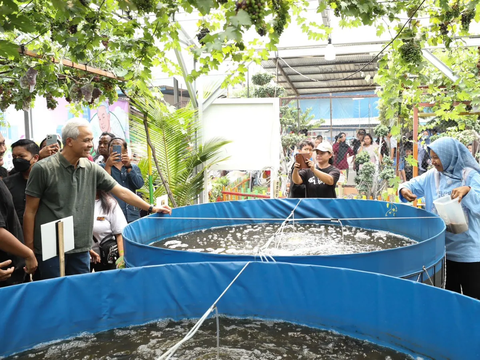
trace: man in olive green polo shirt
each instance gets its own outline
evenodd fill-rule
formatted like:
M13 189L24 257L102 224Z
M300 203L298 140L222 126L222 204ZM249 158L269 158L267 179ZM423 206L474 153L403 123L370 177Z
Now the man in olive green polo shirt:
M42 262L41 234L40 225L70 216L74 218L74 236L75 248L65 255L65 275L72 275L90 272L90 257L89 253L92 243L92 239L94 216L94 206L97 189L109 192L131 205L153 212L171 213L171 209L167 206L156 208L151 206L129 190L121 186L101 167L87 159L93 146L93 135L88 121L81 119L73 119L66 124L62 131L62 138L64 145L63 151L36 163L31 170L26 190L26 207L24 217L24 232L25 244L33 250L37 256L39 273L41 280L60 276L58 256Z

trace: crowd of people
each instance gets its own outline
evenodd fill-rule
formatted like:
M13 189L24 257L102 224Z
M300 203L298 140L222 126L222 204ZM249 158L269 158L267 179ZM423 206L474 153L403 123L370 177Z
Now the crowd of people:
M12 143L13 168L10 172L2 171L0 185L0 287L35 280L54 278L60 276L58 256L43 261L41 226L73 215L74 249L65 254L65 275L72 275L124 267L122 231L126 224L139 218L141 211L171 213L169 205L154 207L135 194L136 190L143 186L143 180L139 167L131 162L126 141L108 132L101 133L95 159L91 158L93 146L93 135L87 120L73 119L66 124L62 131L62 141L48 146L44 140L39 146L31 140L23 139ZM426 210L436 212L433 201L445 195L458 199L468 219L468 230L460 234L446 233L447 272L446 285L447 289L480 299L480 177L480 168L470 149L453 138L444 137L430 143L427 132L419 140L418 177L411 177L412 162L408 160L413 150L412 139L404 145L398 168L403 181L398 190L400 201L412 201L421 197L425 199ZM381 164L385 156L397 160L397 144L391 134L376 140L362 128L349 146L344 133L338 134L333 145L319 137L300 142L290 174L291 183L289 196L295 198L336 198L335 188L342 176L348 177L349 159L363 152L368 153L371 162ZM4 137L0 133L0 169L6 148Z
M157 208L146 202L134 192L143 186L143 179L139 167L131 162L126 141L106 132L100 136L95 162L91 155L94 141L89 122L82 119L72 119L62 129L62 140L48 146L45 140L38 146L34 141L26 139L18 140L11 145L14 168L10 172L2 171L0 183L0 287L25 282L60 277L60 268L58 256L42 261L42 225L73 215L74 249L65 254L65 275L71 275L124 267L122 231L126 224L139 218L141 210L151 213L160 212L170 214L172 209L166 205ZM0 133L0 166L3 170L3 157L6 151L5 138Z

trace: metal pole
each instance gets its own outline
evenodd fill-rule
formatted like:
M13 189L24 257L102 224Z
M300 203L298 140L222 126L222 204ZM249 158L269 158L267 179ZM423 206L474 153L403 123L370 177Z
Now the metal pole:
M31 114L31 109L28 111L24 111L24 119L25 137L27 139L31 139L33 134L32 133L31 120L30 122Z
M299 99L295 100L297 101L297 123L298 131L302 130L300 128L300 114Z
M332 144L333 144L334 140L333 135L333 123L332 125L333 120L333 116L332 101L332 95L330 92L330 136Z
M173 78L173 104L176 109L178 109L180 108L179 103L179 91L178 80L175 78Z
M249 67L248 65L247 70L247 98L250 98L249 92L250 82Z

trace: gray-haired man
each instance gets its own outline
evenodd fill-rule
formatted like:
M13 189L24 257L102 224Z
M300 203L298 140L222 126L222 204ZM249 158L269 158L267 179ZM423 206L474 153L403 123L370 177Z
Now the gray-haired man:
M25 244L35 251L39 264L40 278L47 279L59 276L59 265L57 256L44 262L40 260L42 252L40 226L46 223L70 216L74 218L74 227L75 249L65 255L65 270L66 276L90 272L90 257L89 252L92 241L94 204L97 189L110 192L127 203L150 212L172 213L168 206L154 208L127 189L121 186L101 167L87 159L93 146L93 134L87 121L82 119L74 119L66 124L62 131L62 138L64 146L62 152L40 161L32 168L26 188L26 206L24 218L24 230Z

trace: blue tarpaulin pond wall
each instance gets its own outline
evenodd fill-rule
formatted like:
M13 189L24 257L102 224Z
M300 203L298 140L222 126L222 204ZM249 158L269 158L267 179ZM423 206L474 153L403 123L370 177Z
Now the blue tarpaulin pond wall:
M251 262L217 304L220 314L236 317L281 320L313 327L328 329L397 349L425 359L480 359L480 302L462 295L419 283L382 275L352 270L309 265ZM0 324L0 356L7 356L33 347L37 344L70 337L86 332L97 332L165 319L200 318L247 263L216 262L212 263L185 263L118 270L60 278L13 286L0 289L0 302L2 306L2 320Z

